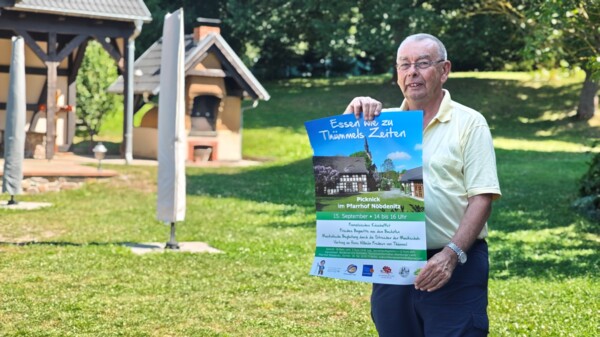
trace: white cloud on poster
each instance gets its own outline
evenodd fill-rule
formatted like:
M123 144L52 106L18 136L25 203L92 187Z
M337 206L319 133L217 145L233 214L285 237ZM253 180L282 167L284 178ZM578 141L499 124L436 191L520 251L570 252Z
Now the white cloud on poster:
M387 158L388 158L394 161L397 160L407 160L411 159L411 157L408 153L399 151L397 151L389 154L388 154Z

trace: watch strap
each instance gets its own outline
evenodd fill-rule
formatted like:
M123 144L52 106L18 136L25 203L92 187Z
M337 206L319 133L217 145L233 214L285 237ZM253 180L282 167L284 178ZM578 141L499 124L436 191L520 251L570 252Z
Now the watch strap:
M457 254L458 262L463 265L466 255L462 249L452 242L449 242L446 246L450 248L452 250Z

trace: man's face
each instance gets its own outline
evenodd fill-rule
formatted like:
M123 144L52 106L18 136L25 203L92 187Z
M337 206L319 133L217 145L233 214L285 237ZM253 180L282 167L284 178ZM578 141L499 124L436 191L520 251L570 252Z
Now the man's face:
M437 46L434 41L428 40L422 40L420 41L409 41L402 44L398 51L397 59L396 61L397 65L424 61L433 62L433 65L425 69L419 69L416 65L412 64L409 68L405 70L397 68L398 76L398 84L402 92L409 103L416 103L425 104L436 97L441 94L442 87L443 83L447 80L450 69L450 63L447 61L439 62L442 58L438 52Z

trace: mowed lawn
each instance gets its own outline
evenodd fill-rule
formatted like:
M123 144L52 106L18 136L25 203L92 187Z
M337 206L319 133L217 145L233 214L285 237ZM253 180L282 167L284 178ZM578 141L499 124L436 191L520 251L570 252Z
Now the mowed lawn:
M295 80L265 83L273 99L244 114L244 157L264 161L263 165L241 168L187 168L187 217L177 225L178 241L203 241L221 250L222 254L175 253L134 255L123 243L167 241L170 228L156 221L156 167L112 166L121 176L107 180L89 181L80 189L56 193L22 196L20 200L52 202L52 208L30 211L0 211L0 336L377 336L369 315L370 285L308 276L314 250L315 230L315 203L311 153L303 121L341 113L352 96L367 95L381 99L386 107L398 106L402 100L398 89L390 84L390 75L330 80ZM493 73L454 73L447 85L454 99L481 111L488 118L494 136L503 197L495 203L490 225L490 304L491 336L597 336L600 312L599 227L573 212L570 205L577 196L578 179L586 170L592 143L600 138L600 121L578 122L572 119L583 77L545 78L527 74ZM106 129L100 138L114 141L121 127L116 117L115 129Z
M389 191L382 191L364 192L347 195L335 196L316 196L316 203L315 207L317 211L330 212L418 212L422 212L421 208L424 204L423 200L416 199L403 193L397 187ZM371 198L379 201L373 202L362 202L357 198ZM391 206L388 208L374 208L371 204L380 205L386 205Z

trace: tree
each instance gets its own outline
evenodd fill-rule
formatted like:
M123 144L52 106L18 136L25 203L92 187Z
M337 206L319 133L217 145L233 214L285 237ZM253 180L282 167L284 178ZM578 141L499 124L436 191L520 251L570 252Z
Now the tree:
M381 169L382 167L382 171L385 172L394 171L395 169L394 163L393 162L390 158L386 158L383 163Z
M326 195L326 189L335 187L339 180L339 172L331 167L327 166L318 165L314 167L315 185L316 193L319 195Z
M254 0L228 0L223 13L223 23L230 28L230 38L240 42L239 54L245 54L245 62L253 67L258 76L262 78L277 78L293 76L319 76L326 75L328 71L334 71L330 65L349 63L356 53L357 48L353 35L356 30L357 18L356 7L345 1L330 1L310 0L302 1L274 0L269 2Z
M513 33L520 27L510 24L509 18L502 16L466 15L469 3L493 0L352 0L331 1L313 0L298 1L284 0L261 1L257 0L222 0L206 1L184 0L145 0L154 20L145 26L136 42L138 55L160 37L164 14L184 6L186 33L191 33L192 27L196 26L196 17L201 16L222 19L222 34L235 51L260 79L305 76L313 77L369 73L384 73L393 69L396 50L400 41L408 35L420 32L429 32L448 42L446 46L455 70L467 70L480 69L491 70L502 69L507 62L515 63L521 60L518 52L523 45L521 37Z
M107 93L106 88L118 77L117 68L113 60L106 52L100 44L95 41L91 41L87 46L84 58L78 73L76 85L77 91L77 106L76 113L79 125L78 132L81 135L89 136L91 141L94 142L94 136L98 134L103 121L106 115L112 113L121 99L118 95L111 94Z
M562 66L572 69L579 67L584 71L586 75L580 95L577 111L577 119L586 120L593 117L598 107L597 95L600 85L600 2L592 0L483 0L477 2L471 9L473 14L499 14L509 17L515 25L521 28L521 32L525 45L523 56L537 67L555 67Z
M196 1L198 0L145 0L145 3L152 15L153 20L149 23L143 26L141 34L136 40L136 48L135 52L138 57L161 37L163 28L165 14L169 12L173 12L180 8L184 8L184 27L186 35L192 33L194 27L198 26L197 19L199 17L221 19L224 6L226 0ZM226 25L223 29L227 30Z
M395 166L392 160L387 157L382 164L381 168L382 186L383 188L383 181L385 178L388 191L392 186L399 186L399 173L395 170Z

